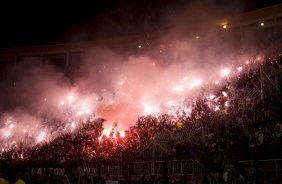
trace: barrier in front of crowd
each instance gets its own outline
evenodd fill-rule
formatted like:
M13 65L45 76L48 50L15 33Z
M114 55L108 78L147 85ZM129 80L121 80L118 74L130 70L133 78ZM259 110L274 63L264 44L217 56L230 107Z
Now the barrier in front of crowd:
M266 160L253 160L239 161L240 166L244 169L250 169L250 175L253 176L257 173L254 172L256 172L260 174L267 174L271 175L280 176L282 175L282 159L268 159Z
M13 170L16 175L20 175L28 183L39 183L60 181L65 184L70 183L82 184L89 183L101 183L105 181L121 181L124 183L130 183L130 181L143 180L152 180L153 177L155 181L156 180L165 176L171 177L198 176L202 176L204 173L204 166L200 162L196 160L189 159L187 160L153 161L147 161L127 163L106 163L102 164L94 163L87 163L76 165L67 164L63 165L42 166L38 165L19 165L15 164Z
M166 163L167 162L159 161L134 162L133 172L133 175L136 176L141 176L139 175L146 176L162 176L166 171L168 176L186 176L203 175L204 173L204 168L203 164L196 160L189 159L187 160L172 160ZM167 167L167 169L165 168L163 167Z
M175 176L178 175L185 175L190 176L199 175L203 175L204 173L204 165L197 160L194 160L191 159L187 160L173 160L169 162L168 172L170 176L171 175Z

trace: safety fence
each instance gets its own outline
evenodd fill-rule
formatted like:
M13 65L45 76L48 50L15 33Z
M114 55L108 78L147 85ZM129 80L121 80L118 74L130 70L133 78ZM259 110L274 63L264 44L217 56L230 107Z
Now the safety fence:
M256 174L269 174L277 176L282 176L282 159L268 159L266 160L253 160L239 161L240 167L246 169L250 169L251 172L250 172L253 177ZM255 173L256 172L258 173Z
M198 175L203 175L204 173L204 165L198 161L197 160L193 160L189 159L191 160L174 160L169 162L169 164L168 171L169 175L187 175L191 176Z
M196 160L189 159L187 160L173 160L166 162L161 161L139 162L135 162L134 164L133 171L133 175L158 176L163 175L165 171L166 172L168 176L177 176L181 175L182 176L186 176L203 175L204 173L204 168L203 164Z
M28 183L49 183L60 182L66 184L70 184L103 183L107 181L119 181L123 183L128 183L133 182L141 178L148 181L165 176L171 177L184 176L202 176L204 173L204 166L198 161L188 159L190 160L181 160L159 161L149 161L128 163L120 164L110 163L104 164L90 163L86 163L78 165L73 165L69 164L63 165L42 166L36 165L20 165L14 164L11 170L15 172L14 174L20 176Z

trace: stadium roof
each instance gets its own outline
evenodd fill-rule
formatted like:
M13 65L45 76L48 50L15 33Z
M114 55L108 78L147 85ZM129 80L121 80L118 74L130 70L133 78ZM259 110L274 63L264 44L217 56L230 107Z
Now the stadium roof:
M232 27L237 27L244 26L252 24L269 20L274 20L279 18L282 17L282 3L268 7L263 8L249 12L248 12L219 20L217 23L217 24L221 26L226 25L231 28Z
M112 45L121 43L131 45L137 44L141 41L153 39L156 39L158 33L156 32L146 34L129 36L112 38L93 40L94 41L63 44L55 44L38 46L28 47L4 48L0 48L0 56L11 55L20 55L39 54L43 52L46 53L54 53L72 51L80 51L86 48L88 48L94 45ZM227 24L229 28L244 26L251 24L269 20L273 20L278 19L282 17L282 3L248 12L219 20L212 23L217 26L221 26Z

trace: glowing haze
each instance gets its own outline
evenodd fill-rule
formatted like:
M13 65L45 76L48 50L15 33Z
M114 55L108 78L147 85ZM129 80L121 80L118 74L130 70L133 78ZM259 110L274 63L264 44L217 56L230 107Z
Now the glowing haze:
M17 65L16 70L7 69L8 79L1 82L0 110L1 114L0 123L1 134L0 139L0 147L3 151L20 143L31 145L45 141L49 141L65 132L73 132L77 130L81 123L97 118L104 118L104 134L108 134L113 127L122 132L135 123L138 117L151 114L156 116L163 113L173 113L173 109L183 108L188 116L191 112L191 108L182 104L187 99L202 96L214 101L215 97L212 93L215 86L221 86L230 75L237 75L245 69L247 57L238 55L221 40L215 37L212 31L201 36L202 31L194 33L189 32L190 37L177 36L191 26L182 22L190 22L185 18L179 19L179 25L186 26L183 31L173 30L172 37L165 38L166 42L162 48L157 45L150 47L150 43L134 45L123 53L119 54L114 50L104 48L94 48L87 51L76 69L76 74L71 80L61 70L49 63L42 66L33 65L28 62L37 60L33 58L28 58ZM136 50L141 51L142 54L133 54ZM200 21L209 22L203 16ZM214 110L218 110L219 106L213 106ZM228 92L222 95L228 96ZM207 18L212 14L209 12ZM196 23L194 19L191 23ZM204 30L204 26L199 27ZM198 5L195 7L203 7Z
M146 55L125 57L121 56L110 50L97 48L89 52L81 63L79 77L74 78L74 83L70 83L67 77L50 65L35 67L19 66L17 82L11 86L2 89L8 93L3 101L11 106L9 111L2 110L1 125L1 143L2 151L16 145L20 142L24 144L31 145L45 141L49 141L63 133L76 131L80 124L90 119L101 118L105 119L104 126L104 134L108 134L113 127L122 132L137 121L138 116L149 115L159 115L163 113L173 113L173 109L183 108L188 116L192 111L186 106L182 106L185 99L207 95L212 96L212 90L211 85L219 85L224 82L229 75L239 74L243 67L238 71L237 67L228 60L228 56L222 57L209 57L198 52L186 42L174 42L165 53L169 61L160 62ZM214 107L216 111L219 107ZM202 59L198 58L201 54ZM224 61L219 59L223 57Z

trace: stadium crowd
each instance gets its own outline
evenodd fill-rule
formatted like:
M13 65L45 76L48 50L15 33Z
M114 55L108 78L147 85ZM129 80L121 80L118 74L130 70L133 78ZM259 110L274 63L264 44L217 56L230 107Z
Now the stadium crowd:
M228 79L227 84L217 91L216 102L219 106L219 110L212 110L208 104L209 101L207 97L198 99L193 102L191 115L187 117L184 112L179 111L177 117L167 114L162 115L158 117L152 115L139 117L135 125L126 130L124 136L112 131L109 136L102 136L103 126L103 119L99 119L81 124L81 128L77 131L73 133L65 133L48 143L41 143L31 148L24 147L24 144L1 153L1 162L7 164L21 163L30 164L36 163L39 164L64 164L84 162L132 162L138 159L138 153L147 146L155 139L166 144L170 159L193 159L198 160L204 164L205 168L205 174L201 181L203 183L227 183L231 179L235 179L237 183L249 183L252 179L249 170L244 170L238 165L236 161L241 160L253 160L275 158L281 157L282 149L282 119L280 111L282 108L282 97L279 89L273 88L255 93L257 91L256 86L260 81L260 70L246 70L234 80ZM267 60L264 64L265 67L270 67L281 70L282 55L276 58ZM226 97L223 91L227 91L230 95Z

